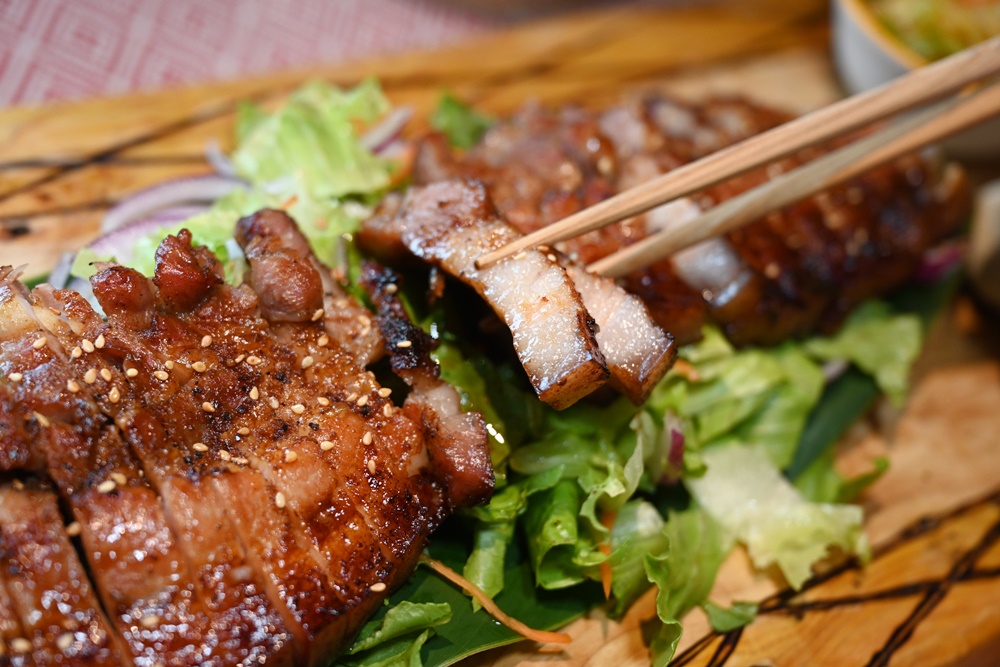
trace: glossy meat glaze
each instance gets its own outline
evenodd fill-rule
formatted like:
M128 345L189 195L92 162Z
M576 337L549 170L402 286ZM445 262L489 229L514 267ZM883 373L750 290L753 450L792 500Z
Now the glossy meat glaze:
M968 216L968 190L960 170L917 156L909 156L649 267L637 270L621 283L644 300L657 322L681 344L697 339L704 323L716 323L736 343L772 344L813 330L834 328L856 303L900 285L914 272L926 250L954 231ZM697 104L649 95L597 113L572 106L550 111L531 104L489 130L478 145L465 154L450 150L443 136L435 133L421 140L415 164L415 182L425 184L462 176L483 182L501 215L522 233L529 233L632 186L789 120L789 116L737 98L718 98ZM586 265L678 218L692 216L821 154L825 148L804 151L643 215L556 245L572 259Z
M320 664L345 645L368 615L410 574L429 535L455 507L484 501L493 490L485 428L479 415L460 413L455 389L437 379L426 360L405 379L420 388L398 402L365 367L388 347L373 314L338 289L311 254L294 224L282 212L264 211L239 222L238 238L251 264L246 285L224 285L218 260L183 233L162 242L152 280L119 265L102 265L91 281L108 320L101 319L77 293L42 286L28 292L10 267L0 269L0 466L6 474L0 493L0 662L29 665L211 665Z

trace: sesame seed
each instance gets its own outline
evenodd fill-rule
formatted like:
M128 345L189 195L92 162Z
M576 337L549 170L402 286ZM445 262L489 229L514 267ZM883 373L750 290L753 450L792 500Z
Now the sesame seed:
M137 376L139 372L138 369L134 368L128 368L125 372L126 376L129 378L133 378Z
M335 303L336 307L342 309L346 308L349 304L349 299L342 297L336 300Z
M197 361L192 364L192 369L199 373L203 373L208 369L205 363L201 361Z
M81 388L78 382L72 379L68 379L66 385L66 389L71 393L75 393L79 392Z
M278 508L284 508L286 504L286 500L284 494L278 491L275 496L275 503Z
M403 340L396 343L396 347L399 348L408 348L412 346L412 342L408 340Z
M56 643L57 647L62 651L65 651L71 647L73 642L74 638L72 633L67 632L62 634L57 638Z
M23 378L23 374L19 372L13 372L8 375L8 379L12 382L16 383L21 381Z
M367 463L367 467L370 473L373 474L376 472L376 464L374 459L369 459Z
M25 653L32 651L33 646L30 640L21 637L17 637L10 640L10 648L16 652Z
M526 251L522 250L513 256L512 259L516 261L519 260L524 259L527 255Z
M86 338L82 340L81 344L84 352L88 353L92 353L95 349L94 345L90 340Z
M302 359L300 366L301 365L302 370L308 368L314 364L314 358L311 356L307 356Z
M210 413L215 413L215 407L211 402L205 401L202 405L203 411Z
M305 406L301 404L296 404L291 407L292 412L298 415L303 414L305 410Z
M101 349L105 347L106 341L104 334L100 334L94 342L94 348Z
M112 387L108 395L109 399L112 404L116 404L120 401L121 395L120 390L116 387Z
M116 483L112 480L109 479L102 482L96 487L98 492L106 494L114 491L116 487Z
M220 450L218 453L219 458L227 462L231 460L232 458L231 454L225 450Z
M15 479L12 483L14 488L19 491L24 490L25 487L23 482L19 479Z
M205 444L200 442L197 442L192 445L192 449L198 452L207 452L208 448Z
M249 365L254 366L261 364L262 360L258 357L254 355L251 355L246 358L246 361Z
M372 433L370 432L366 432L363 436L362 441L364 445L369 445L372 443L373 437Z
M555 254L551 253L550 253L546 255L547 259L552 262L556 262L557 258Z
M50 422L47 417L38 412L34 412L33 415L40 425L46 428L50 426Z
M371 585L369 589L373 592L378 593L385 591L387 587L385 583L381 582L376 583Z
M398 293L398 286L394 283L390 283L386 285L386 286L384 291L388 294L392 295Z
M293 450L286 450L284 457L284 461L287 463L295 462L298 458L297 452Z
M335 443L329 440L325 440L320 443L320 447L322 451L329 451L335 447Z
M330 401L326 398L321 396L317 398L317 401L321 406L326 407L330 405Z
M280 405L279 401L274 397L270 397L269 400L269 404L272 409L278 409Z
M166 381L169 376L167 372L162 370L158 370L153 373L155 378L162 381Z
M318 321L324 317L325 313L324 308L318 308L313 314L311 320L314 322Z
M209 347L212 343L213 339L211 335L204 335L201 341L201 348L205 348Z
M44 337L40 337L33 342L32 346L35 350L39 350L47 345L47 339Z
M324 333L318 339L316 344L320 347L324 347L329 344L330 340L329 336Z
M377 392L380 397L385 398L389 397L392 392L391 388L386 387L382 387Z
M121 472L112 472L109 476L117 485L121 486L125 486L128 481L127 477Z
M112 379L112 375L109 369L104 368L100 370L100 375L105 381L110 382Z
M362 314L358 316L358 322L364 327L370 327L372 322L368 316Z
M156 615L149 615L141 617L140 623L144 628L149 629L156 627L160 622L160 618Z
M247 427L240 427L242 428L238 429L237 434L242 436L247 435L250 433L250 429Z
M84 379L85 384L92 384L96 382L97 378L97 369L92 368L85 372Z
M354 402L358 397L358 396L357 392L351 392L346 398L347 403L348 402Z
M356 403L359 407L363 407L367 404L369 400L369 396L366 394L367 395L363 395L357 399Z
M82 347L76 346L71 350L70 356L74 359L80 358L83 353Z
M238 465L246 465L248 464L248 460L246 458L242 457L237 457L232 459L232 462Z
M239 363L241 362L245 359L246 355L244 354L239 354L234 360L235 363Z
M67 536L71 537L75 537L80 535L82 531L82 526L78 521L74 521L66 526L65 532Z
M393 411L393 407L392 405L387 403L383 407L383 415L388 418L392 416Z

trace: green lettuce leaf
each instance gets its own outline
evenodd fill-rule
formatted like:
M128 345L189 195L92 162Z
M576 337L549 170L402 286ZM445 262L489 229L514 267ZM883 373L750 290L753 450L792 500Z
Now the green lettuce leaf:
M450 144L455 147L467 149L477 144L483 135L494 123L493 119L476 111L452 95L447 93L442 95L436 108L432 113L430 123L433 128L445 134Z
M354 643L336 664L352 667L422 667L421 648L432 633L431 628L448 623L452 617L451 606L446 603L416 603L408 601L401 601L388 609L382 617L365 624Z
M749 624L755 619L758 608L757 603L736 602L729 609L719 606L709 601L702 606L708 617L711 626L717 633L726 633Z
M861 492L875 482L888 470L889 460L883 456L874 460L872 470L850 478L845 477L837 471L834 464L835 450L831 448L818 458L800 475L794 479L794 485L805 498L812 502L839 503L851 502L859 496Z
M863 304L854 311L837 334L828 338L815 338L804 343L807 353L817 358L825 360L848 360L875 379L880 388L898 405L902 403L907 393L909 371L921 347L922 339L921 323L917 315L895 314L885 302L870 301Z
M714 446L703 453L708 469L704 477L686 480L686 485L697 502L724 527L727 532L744 544L755 566L761 570L776 564L792 587L798 589L811 574L813 565L827 556L831 548L866 559L870 552L862 527L862 510L858 506L808 502L781 474L762 449L740 444Z
M664 532L665 520L656 507L646 500L636 499L625 504L617 513L610 539L612 552L609 560L612 574L612 591L614 602L611 612L613 616L620 617L652 584L646 574L644 561L647 554L663 554L667 547L667 538Z
M670 513L663 531L666 541L666 549L660 553L647 554L643 560L648 579L658 587L656 606L658 617L663 624L657 631L650 644L653 665L663 667L672 659L682 632L680 620L689 610L703 602L711 589L718 571L732 544L720 525L706 512L697 507L682 512Z

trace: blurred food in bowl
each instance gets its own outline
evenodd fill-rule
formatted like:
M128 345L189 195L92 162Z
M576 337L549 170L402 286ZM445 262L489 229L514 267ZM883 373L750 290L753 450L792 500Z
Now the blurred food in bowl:
M879 86L911 70L1000 33L1000 0L834 0L832 4L833 18L833 46L835 62L841 82L848 93L853 94ZM971 129L947 141L944 146L949 153L957 157L974 160L1000 160L1000 120L993 120Z
M871 10L883 25L901 42L921 56L929 60L937 60L974 45L1000 33L1000 0L870 0Z

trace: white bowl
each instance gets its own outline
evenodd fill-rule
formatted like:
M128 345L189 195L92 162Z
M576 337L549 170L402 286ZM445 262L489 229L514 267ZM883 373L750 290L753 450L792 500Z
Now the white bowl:
M832 5L833 43L834 59L839 76L846 91L853 94L874 88L927 63L925 58L911 50L892 35L878 20L862 0L835 0ZM970 129L944 142L943 147L947 153L955 157L975 161L1000 161L1000 119L995 119Z

